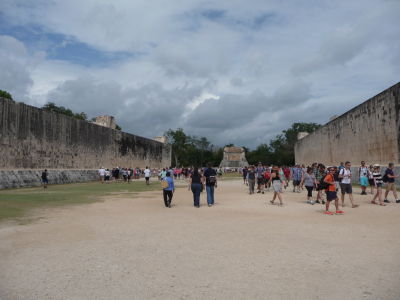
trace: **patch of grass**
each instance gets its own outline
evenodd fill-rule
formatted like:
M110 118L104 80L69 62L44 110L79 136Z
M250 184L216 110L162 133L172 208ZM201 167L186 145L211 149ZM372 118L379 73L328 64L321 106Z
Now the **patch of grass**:
M121 194L134 193L148 191L161 190L161 183L154 181L149 185L146 185L144 181L137 181L129 184L125 183L115 183L101 184L98 182L58 185L51 185L45 190L41 187L4 190L0 190L0 221L12 219L17 219L27 217L32 210L36 209L69 205L89 203L100 201L102 197L112 194Z

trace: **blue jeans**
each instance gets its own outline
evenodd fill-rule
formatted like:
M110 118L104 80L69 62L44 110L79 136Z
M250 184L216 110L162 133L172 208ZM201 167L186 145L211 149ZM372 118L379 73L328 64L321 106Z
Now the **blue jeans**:
M207 196L207 201L208 205L213 205L214 203L214 191L215 187L213 186L208 186L207 184L206 188Z
M200 207L200 195L202 188L202 184L198 183L192 183L191 186L192 194L193 192L194 206L198 207L199 205Z

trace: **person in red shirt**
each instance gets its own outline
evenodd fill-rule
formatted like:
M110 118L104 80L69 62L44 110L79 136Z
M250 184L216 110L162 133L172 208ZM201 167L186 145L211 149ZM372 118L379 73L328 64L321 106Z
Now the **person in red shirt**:
M334 200L335 200L336 214L343 214L344 212L340 210L339 209L339 200L337 196L336 186L334 177L335 169L336 168L329 168L329 173L325 176L324 181L327 185L326 192L327 196L326 209L325 214L329 215L333 215L333 213L329 211L330 202Z
M291 176L290 175L291 173L290 168L286 167L284 167L283 170L284 175L286 179L285 181L286 181L284 188L286 189L288 186L291 178L290 178Z
M264 177L266 184L265 183L265 187L268 191L270 188L271 184L269 180L270 180L271 174L269 167L267 165L266 171L264 173Z

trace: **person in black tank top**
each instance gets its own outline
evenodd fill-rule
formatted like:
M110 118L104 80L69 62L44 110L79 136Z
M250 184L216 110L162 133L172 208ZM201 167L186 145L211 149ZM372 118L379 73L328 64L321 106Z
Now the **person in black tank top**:
M188 189L191 190L193 194L194 206L198 208L200 207L200 193L202 192L204 183L204 179L202 175L199 172L198 168L194 168L192 175L190 177L189 185Z
M280 202L279 206L283 206L283 202L281 194L281 190L283 181L279 172L279 167L275 166L274 165L271 175L270 182L272 183L272 187L274 192L273 199L270 201L272 205L276 199L277 196Z

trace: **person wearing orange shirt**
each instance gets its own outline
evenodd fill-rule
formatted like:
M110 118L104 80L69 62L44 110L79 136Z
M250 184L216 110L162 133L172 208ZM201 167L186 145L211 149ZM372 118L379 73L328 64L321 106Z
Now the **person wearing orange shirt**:
M334 200L335 200L336 214L343 214L344 212L340 210L339 209L339 200L337 196L336 186L334 177L335 169L330 167L329 172L326 176L325 175L324 181L327 186L326 191L327 196L326 209L325 214L329 215L333 215L333 213L329 211L330 202Z

